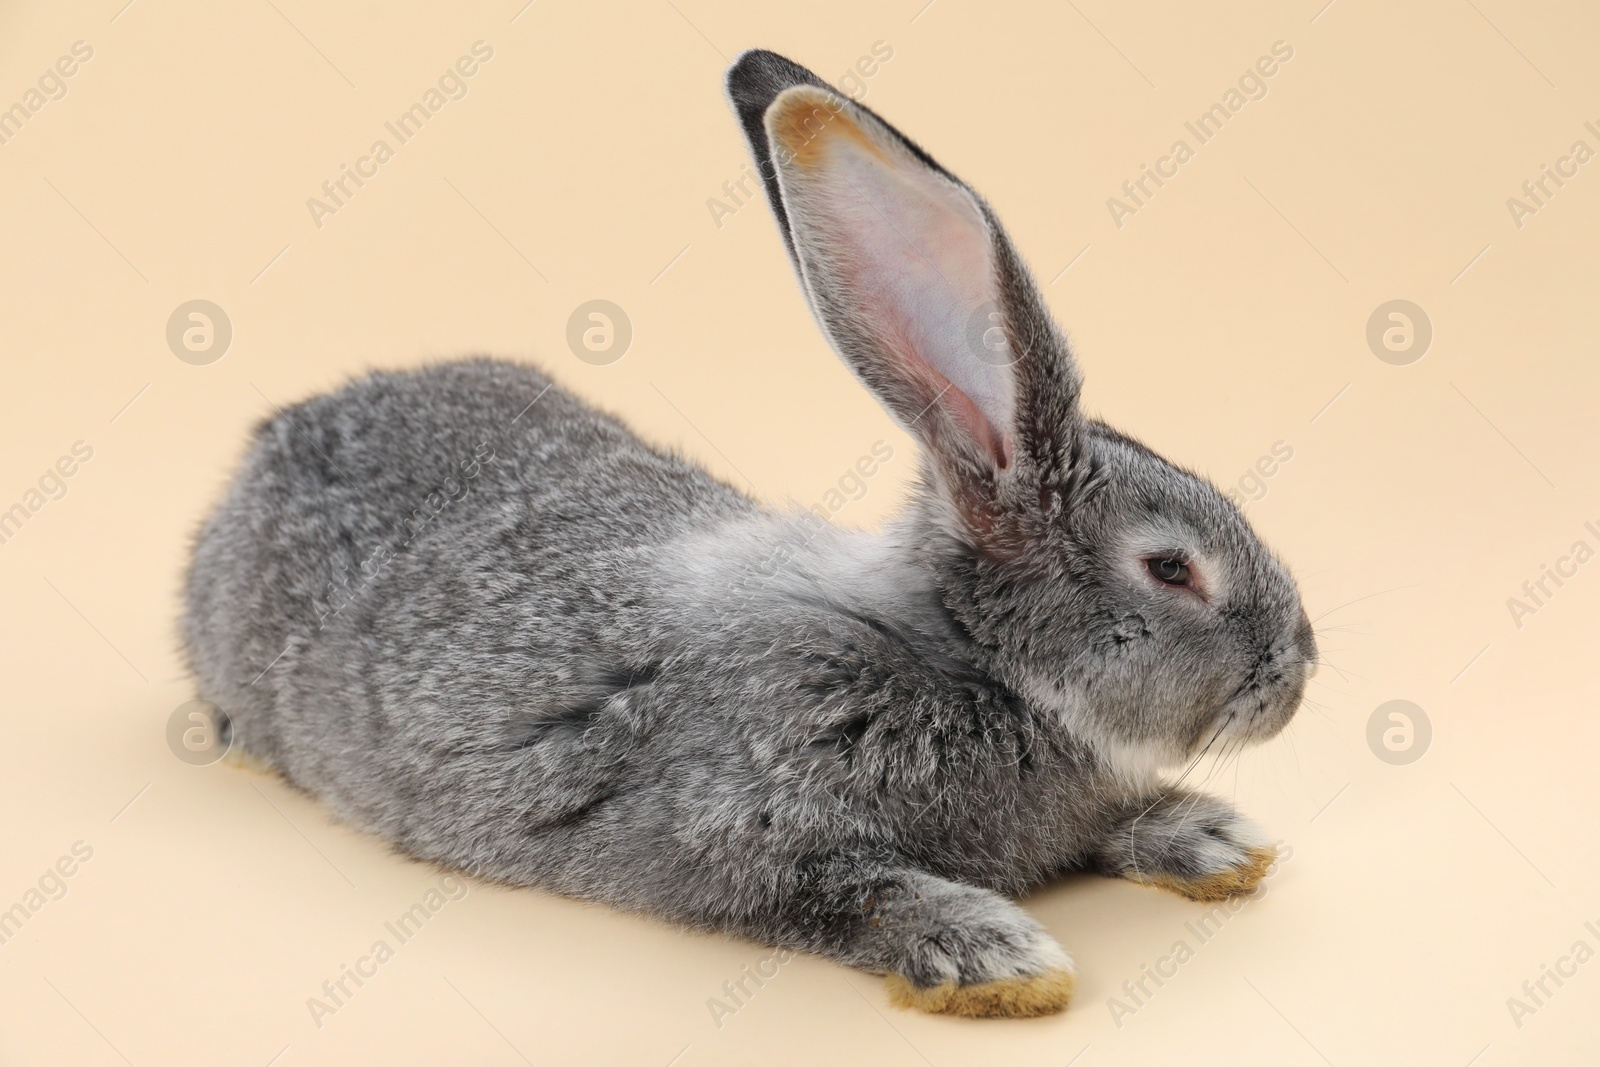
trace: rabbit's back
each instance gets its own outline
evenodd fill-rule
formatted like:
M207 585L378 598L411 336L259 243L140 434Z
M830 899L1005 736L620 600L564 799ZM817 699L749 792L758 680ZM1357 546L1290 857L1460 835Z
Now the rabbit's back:
M184 638L204 696L226 711L243 746L356 821L400 837L457 832L443 822L424 828L407 807L432 792L429 804L470 801L475 767L489 789L508 760L555 757L555 745L589 711L590 694L626 691L639 649L648 646L651 559L683 532L756 510L750 500L687 461L647 446L613 418L591 409L530 367L478 359L409 373L379 373L266 419L226 497L200 533L187 583ZM556 783L552 805L582 804L587 785ZM439 776L435 757L469 775Z
M1080 848L1095 822L1093 766L1042 716L972 668L971 639L948 615L916 543L768 511L687 461L656 451L530 369L476 362L367 379L267 420L228 495L201 534L188 582L185 635L203 696L228 712L240 743L353 824L380 834L410 854L492 877L702 922L726 910L759 911L757 897L813 858L842 850L912 856L931 869L995 887L1027 885ZM760 877L740 873L753 848L781 857Z

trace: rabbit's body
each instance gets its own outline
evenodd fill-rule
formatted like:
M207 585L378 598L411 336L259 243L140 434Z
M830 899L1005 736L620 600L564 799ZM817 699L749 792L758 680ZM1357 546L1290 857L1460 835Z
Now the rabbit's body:
M530 368L477 360L409 374L380 374L281 413L263 425L232 493L203 533L191 579L187 633L204 691L229 712L239 744L350 819L422 857L491 877L710 923L767 910L765 878L835 850L870 852L959 880L1015 891L1082 860L1102 833L1106 794L1124 789L1060 724L990 681L940 599L927 544L911 535L846 532L807 515L775 515L685 460L655 451Z
M1072 990L1071 960L1037 922L1005 897L1062 870L1085 867L1213 900L1255 886L1275 855L1256 829L1220 800L1163 785L1156 773L1213 747L1264 741L1293 716L1317 650L1293 581L1216 488L1080 412L1078 366L991 209L884 121L778 55L746 52L729 72L729 90L802 285L832 345L921 446L910 505L882 534L846 532L803 512L775 513L681 458L657 451L529 368L481 360L368 378L268 419L222 505L201 532L187 586L184 638L204 696L229 715L239 744L350 819L419 858L813 952L890 976L897 1001L935 1011L1006 1016L1060 1010Z

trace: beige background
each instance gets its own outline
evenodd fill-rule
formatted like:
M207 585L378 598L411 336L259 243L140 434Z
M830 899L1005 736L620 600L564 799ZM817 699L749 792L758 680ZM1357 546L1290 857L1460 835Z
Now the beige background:
M1518 229L1505 202L1600 121L1600 18L1579 1L1235 4L979 4L964 0L750 4L699 0L412 5L102 0L0 5L0 107L16 102L79 39L94 55L1 150L0 509L19 502L78 440L94 454L0 551L5 745L0 746L0 909L19 902L77 841L94 853L0 950L0 1061L9 1064L679 1063L1072 1064L1592 1064L1600 963L1587 963L1536 1012L1515 1020L1506 1002L1600 923L1594 654L1600 563L1589 563L1518 627L1506 602L1600 520L1594 451L1600 162L1589 163ZM718 1027L707 1003L767 950L537 894L471 885L319 1028L305 1003L439 879L272 780L227 766L188 767L166 747L167 717L193 694L176 653L174 616L187 539L222 487L254 419L366 369L478 352L538 360L566 384L765 498L815 504L880 437L897 456L838 520L870 526L893 511L911 466L911 444L839 366L812 326L764 204L714 222L706 202L741 173L746 152L719 91L722 67L741 47L771 46L836 79L880 40L893 49L865 98L995 203L1078 345L1095 411L1230 486L1280 441L1294 449L1249 513L1298 573L1330 661L1287 735L1207 776L1293 849L1293 859L1137 1013L1116 1019L1109 1000L1187 933L1202 907L1129 884L1081 876L1037 892L1027 903L1078 959L1080 996L1064 1016L1013 1024L916 1017L889 1008L878 979L799 957ZM305 204L478 39L495 50L468 87L318 229ZM1120 229L1105 204L1279 39L1295 50L1268 86ZM590 367L565 347L567 315L592 297L621 304L636 333L620 363ZM1436 336L1421 362L1392 367L1368 350L1364 326L1378 304L1400 297L1425 308ZM235 337L219 362L190 366L166 347L167 316L195 297L224 307ZM1390 766L1368 749L1367 719L1391 698L1424 708L1435 736L1420 761Z

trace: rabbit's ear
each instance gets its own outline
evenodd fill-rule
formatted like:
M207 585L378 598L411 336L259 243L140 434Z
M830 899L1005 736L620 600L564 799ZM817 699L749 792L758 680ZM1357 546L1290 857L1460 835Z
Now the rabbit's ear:
M943 488L970 522L985 526L1022 484L1037 486L1066 463L1078 424L1078 378L1069 354L1007 237L982 199L877 116L826 87L807 71L769 52L743 54L729 73L729 90L760 166L770 199L813 309L836 350L885 405L926 446ZM1038 506L1044 494L1023 493Z

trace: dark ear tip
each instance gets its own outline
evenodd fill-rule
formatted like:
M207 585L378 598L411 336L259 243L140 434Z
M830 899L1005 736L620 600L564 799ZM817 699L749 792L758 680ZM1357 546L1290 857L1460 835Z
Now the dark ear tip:
M730 64L726 76L730 88L743 80L755 76L761 71L789 62L782 56L769 50L757 48L743 50Z
M727 70L725 82L729 97L742 115L753 110L758 115L764 113L771 101L785 89L798 84L826 85L817 76L807 69L776 53L762 49L750 49L740 54Z

